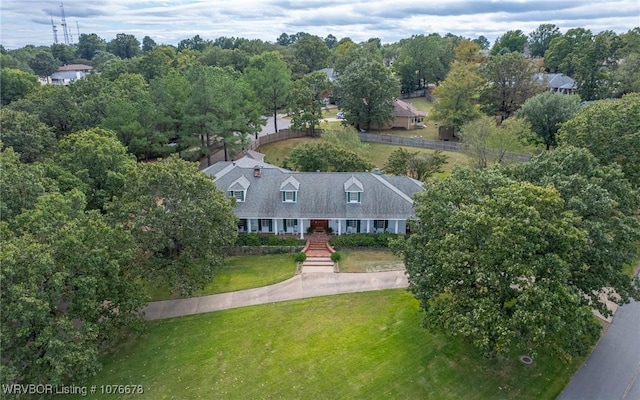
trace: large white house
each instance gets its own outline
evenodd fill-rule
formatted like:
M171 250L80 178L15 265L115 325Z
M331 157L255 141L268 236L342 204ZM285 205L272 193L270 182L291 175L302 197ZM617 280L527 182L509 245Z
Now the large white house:
M202 171L214 177L217 187L236 199L235 212L239 219L239 232L255 232L279 234L296 234L303 238L308 229L332 229L333 234L386 232L395 233L407 233L407 221L414 216L413 195L424 190L422 183L409 177L386 175L378 171L368 172L294 172L264 162L261 153L251 152L237 161L216 163Z

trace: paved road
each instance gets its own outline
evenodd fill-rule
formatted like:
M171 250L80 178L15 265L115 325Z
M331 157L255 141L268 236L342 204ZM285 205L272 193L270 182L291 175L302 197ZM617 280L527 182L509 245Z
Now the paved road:
M400 271L393 271L369 273L304 273L277 284L259 288L200 297L154 302L149 303L145 310L145 318L149 320L169 318L235 308L246 306L337 294L400 288L407 288L408 282L404 269Z
M628 400L640 400L640 302L636 301L618 308L612 323L594 350L580 370L574 376L557 399L559 400L611 400L615 399Z
M258 136L264 136L270 134L275 133L274 120L273 116L267 118L267 123L263 126L261 131L259 132ZM278 130L286 129L290 127L292 121L285 119L283 114L277 114L277 124Z

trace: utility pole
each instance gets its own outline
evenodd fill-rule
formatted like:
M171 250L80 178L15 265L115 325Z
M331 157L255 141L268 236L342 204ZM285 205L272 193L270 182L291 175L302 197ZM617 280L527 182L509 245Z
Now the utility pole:
M57 29L56 25L54 24L52 16L49 17L51 17L51 21L53 33L53 36L54 44L58 44Z
M63 28L63 33L65 45L70 45L70 36L69 34L65 16L63 5L64 4L60 3L61 12L61 16L62 20L61 25Z

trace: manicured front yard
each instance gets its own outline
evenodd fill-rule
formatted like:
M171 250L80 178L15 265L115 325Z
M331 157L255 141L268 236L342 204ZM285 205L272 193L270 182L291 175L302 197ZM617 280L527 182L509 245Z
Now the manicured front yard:
M554 399L583 360L567 364L542 355L530 366L521 364L515 356L494 360L482 359L467 343L426 331L421 325L421 316L416 299L404 290L387 290L316 298L257 306L173 319L150 322L147 334L113 349L103 357L104 367L89 385L135 384L144 385L144 395L96 395L91 398L168 399Z
M370 272L385 271L403 269L404 265L402 260L391 253L391 251L373 250L363 250L361 251L340 251L342 257L339 263L339 268L341 273L358 272Z
M204 290L194 293L194 296L200 296L235 291L270 285L283 281L292 277L295 273L296 267L293 254L277 254L275 255L245 256L229 257L225 266L221 268L215 276L213 282L206 286ZM151 288L150 293L153 301L170 299L180 297L176 294L170 294L167 286L160 288Z

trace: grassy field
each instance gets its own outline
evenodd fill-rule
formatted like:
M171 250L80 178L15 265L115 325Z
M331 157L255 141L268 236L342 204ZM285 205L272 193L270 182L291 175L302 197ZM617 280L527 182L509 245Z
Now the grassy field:
M394 270L403 269L404 267L402 260L394 255L389 251L365 251L340 251L342 258L339 264L340 272L370 272Z
M316 140L321 140L316 138L305 137L270 143L261 147L257 150L265 155L265 161L273 164L282 166L284 159L295 146ZM377 143L367 143L369 147L367 153L369 161L375 166L382 169L386 164L392 151L398 148L403 148L410 152L418 152L428 154L435 152L435 150L385 144ZM439 177L448 176L455 165L468 165L469 159L467 155L463 153L453 152L443 152L448 158L447 162L443 167L443 172L434 176Z
M517 360L517 355L498 359L483 359L467 343L426 331L421 325L421 316L416 299L404 290L387 290L316 298L270 304L173 319L150 322L148 332L137 339L122 343L102 357L104 368L92 381L90 385L123 384L144 385L144 394L126 395L100 395L100 391L91 398L166 399L554 399L583 360L567 364L541 354L532 365L524 365Z
M293 254L279 254L275 255L247 256L228 257L226 265L215 275L213 282L206 286L204 290L194 293L194 296L198 296L242 290L274 284L290 278L295 274L296 266L294 261ZM171 294L167 286L160 288L150 288L149 291L153 301L179 298L178 294Z

